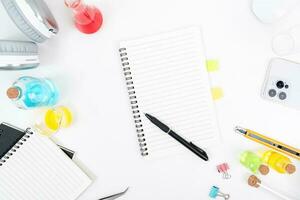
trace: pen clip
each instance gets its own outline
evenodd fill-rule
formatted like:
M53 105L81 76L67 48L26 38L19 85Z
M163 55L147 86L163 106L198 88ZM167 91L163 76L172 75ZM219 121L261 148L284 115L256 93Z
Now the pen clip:
M188 143L191 145L192 149L193 148L200 153L205 157L208 159L208 156L206 152L202 149L191 142Z

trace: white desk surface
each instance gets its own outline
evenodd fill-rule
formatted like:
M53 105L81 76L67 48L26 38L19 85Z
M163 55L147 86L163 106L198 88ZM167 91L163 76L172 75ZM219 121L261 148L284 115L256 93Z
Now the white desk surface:
M299 7L282 21L274 25L265 25L256 20L250 9L250 1L246 0L150 0L99 0L94 2L104 13L104 24L101 30L93 35L85 35L78 32L72 23L71 13L64 5L62 0L49 0L48 2L60 26L59 35L40 46L41 64L39 68L27 71L9 72L0 72L0 121L8 122L24 128L34 123L34 112L18 110L5 96L6 90L14 80L23 75L27 75L51 78L56 82L62 92L61 104L71 107L75 115L75 121L73 126L58 133L55 138L62 144L76 151L78 159L96 179L89 189L78 200L91 200L119 192L130 185L128 193L120 199L133 200L169 200L200 200L209 199L208 193L212 185L217 185L234 200L275 199L278 198L262 190L250 188L246 182L248 171L239 164L238 157L243 150L256 150L262 147L237 135L233 131L234 125L241 125L267 134L272 137L299 148L300 137L299 128L300 111L294 110L262 100L260 96L260 91L269 59L275 56L271 49L270 42L273 35L299 22ZM210 162L204 162L190 153L158 160L145 161L140 157L127 94L118 56L118 44L120 40L133 38L187 26L202 25L208 58L216 58L220 60L220 72L215 75L225 92L225 97L216 103L221 132L223 139L223 146L209 147ZM269 176L263 177L262 181L296 199L300 198L300 163L294 160L298 168L298 172L291 176L278 174L272 171ZM230 164L231 180L223 180L216 170L216 165L225 161ZM13 33L1 27L0 37L12 39ZM299 54L288 58L300 62Z

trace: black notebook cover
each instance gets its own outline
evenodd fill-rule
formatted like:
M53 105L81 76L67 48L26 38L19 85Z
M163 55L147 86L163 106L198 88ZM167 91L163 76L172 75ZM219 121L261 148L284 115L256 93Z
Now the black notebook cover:
M25 134L25 132L19 129L13 127L7 124L2 123L1 125L0 123L0 159L19 141Z
M0 159L19 141L26 133L26 132L22 130L5 123L1 123L0 126ZM73 159L75 152L62 146L58 145L61 150L71 159Z

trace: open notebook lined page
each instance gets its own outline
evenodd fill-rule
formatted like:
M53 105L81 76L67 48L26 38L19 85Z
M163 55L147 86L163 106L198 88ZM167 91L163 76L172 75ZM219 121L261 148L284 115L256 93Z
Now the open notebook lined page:
M41 136L37 133L33 133L0 168L0 193L1 199L10 200L72 200L77 199L80 194L91 184L90 178L75 165L72 160L63 153L56 144L46 137Z
M139 142L141 147L142 155L163 155L188 151L172 138L152 124L142 113L148 113L158 118L176 132L187 140L193 142L201 147L206 147L219 139L219 133L216 118L214 104L211 96L209 79L205 64L204 48L202 40L201 30L197 27L193 27L184 29L152 36L134 40L122 42L120 51L127 83L127 87L135 87L129 89L129 95L132 105L135 103L138 108L133 107L133 112L135 117L135 121L138 131Z

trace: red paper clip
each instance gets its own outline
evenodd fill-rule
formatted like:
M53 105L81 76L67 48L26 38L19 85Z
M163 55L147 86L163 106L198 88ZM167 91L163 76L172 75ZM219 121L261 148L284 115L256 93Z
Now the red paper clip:
M231 177L232 176L228 173L229 167L230 166L226 163L222 163L224 164L217 165L217 168L218 172L223 174L223 178L226 179L230 179Z

